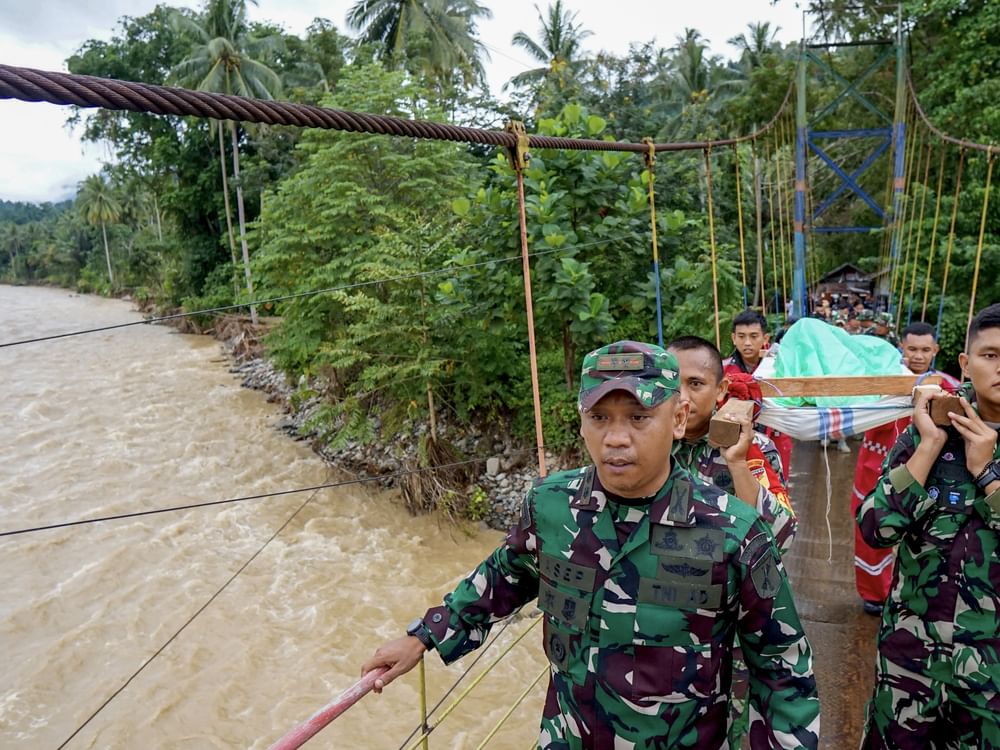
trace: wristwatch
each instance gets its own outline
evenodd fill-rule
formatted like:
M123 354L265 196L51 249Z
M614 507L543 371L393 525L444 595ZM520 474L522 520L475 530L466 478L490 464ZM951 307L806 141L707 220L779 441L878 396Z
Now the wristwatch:
M989 484L1000 479L1000 460L993 458L975 478L975 483L978 488L985 491Z
M434 645L429 633L424 623L423 618L418 617L409 624L406 629L406 634L417 638L428 650L433 649Z

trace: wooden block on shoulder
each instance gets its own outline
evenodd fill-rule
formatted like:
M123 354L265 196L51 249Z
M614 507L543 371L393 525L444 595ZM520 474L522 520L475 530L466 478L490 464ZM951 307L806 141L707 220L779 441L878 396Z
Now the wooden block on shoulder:
M709 430L709 443L714 446L722 448L730 447L738 442L741 428L740 424L729 419L729 415L745 416L752 420L755 402L733 399L729 399L711 418Z
M944 427L951 426L951 421L947 415L951 413L964 414L959 397L953 394L947 393L938 385L920 385L913 389L914 401L919 393L929 393L936 396L929 401L929 412L934 424Z
M930 415L934 423L939 426L950 426L952 423L948 416L949 413L956 413L963 416L965 412L961 405L960 398L952 393L946 395L937 397L931 400L929 404Z

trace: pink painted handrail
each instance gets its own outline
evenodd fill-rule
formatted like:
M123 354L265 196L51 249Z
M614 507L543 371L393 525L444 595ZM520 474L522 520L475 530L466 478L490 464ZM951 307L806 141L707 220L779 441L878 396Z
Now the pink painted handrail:
M297 750L320 731L372 690L375 680L389 669L381 666L369 672L334 700L315 713L307 720L270 746L269 750Z

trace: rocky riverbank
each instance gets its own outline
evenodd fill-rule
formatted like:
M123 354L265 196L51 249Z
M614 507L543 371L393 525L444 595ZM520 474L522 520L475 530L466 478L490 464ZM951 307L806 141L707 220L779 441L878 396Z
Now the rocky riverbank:
M418 461L418 444L426 426L421 424L410 433L394 436L391 441L378 441L365 445L350 441L342 449L333 451L307 425L321 404L319 396L296 400L292 394L306 390L322 392L322 383L292 383L262 355L255 341L248 341L246 328L218 326L214 332L232 361L230 371L239 378L244 387L265 392L269 401L279 404L286 413L276 426L294 439L310 441L315 451L331 466L355 476L383 477L403 471ZM475 518L493 528L505 529L517 521L522 500L537 475L533 448L515 445L509 437L497 438L476 430L463 427L461 434L450 424L446 415L438 413L438 429L464 458L485 458L471 465L472 480L461 490L481 500L475 507ZM550 471L558 469L556 456L546 454L546 464ZM378 480L384 486L397 486L392 478Z

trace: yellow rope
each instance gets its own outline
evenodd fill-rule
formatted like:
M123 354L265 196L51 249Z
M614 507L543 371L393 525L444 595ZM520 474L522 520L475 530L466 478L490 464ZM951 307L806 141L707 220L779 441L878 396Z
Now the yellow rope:
M766 314L767 299L765 282L766 278L766 265L763 254L763 233L762 200L758 200L758 193L762 193L761 178L759 168L756 137L752 142L751 150L753 162L753 175L756 221L757 267L758 282L760 290L760 299L762 312Z
M914 263L913 263L909 295L912 302L915 292L916 277L920 259L920 245L922 237L923 224L925 216L926 198L929 191L929 185L928 187L931 158L933 148L928 138L926 145L925 152L926 156L924 173L922 183L919 217L917 221L917 233L915 244ZM912 306L910 309L912 314Z
M717 272L716 242L714 224L713 194L710 157L711 147L703 150L706 174L708 223L711 257L713 296L715 323L715 331L716 347L721 349L721 340L719 314L719 306Z
M443 721L496 666L500 661L508 653L540 622L545 618L538 617L497 656L440 715L435 724L427 726L421 735L408 746L406 750L414 750L423 743L433 730L440 726Z
M786 247L787 251L783 258L787 256L788 264L789 287L794 284L793 272L794 266L794 204L795 182L795 170L793 165L787 181L785 191L785 209L787 237ZM792 164L794 164L795 154L794 134L796 131L794 125L794 116L790 111L788 117L788 127L786 141L792 156Z
M655 145L652 139L647 137L642 140L648 145L648 151L645 156L645 161L648 177L648 197L650 209L650 218L651 226L653 255L654 263L658 263L659 259L658 254L657 229L655 202L654 179L654 169L656 156L655 149Z
M773 197L773 175L772 154L769 144L767 144L767 171L766 175L768 187L768 218L770 231L771 245L772 281L776 290L779 282L777 271L776 253L775 216ZM767 298L765 298L764 305L764 312L766 315L767 303ZM780 313L776 306L775 312Z
M744 293L748 293L748 288L746 267L742 201L742 188L740 172L740 156L738 146L734 143L733 150L735 165L735 181L737 205L739 242L742 282ZM746 299L746 306L749 307L749 299Z
M911 175L913 148L914 139L908 127L905 131L903 144L897 144L897 148L903 147L904 153L904 171L902 192L897 203L895 173L893 179L893 191L891 241L896 251L894 258L890 257L891 268L890 279L890 301L897 298L897 282L902 274L900 273L902 252L901 241L905 222L906 208L908 181ZM909 111L909 105L907 105L904 120Z
M779 136L783 131L781 119L779 117L778 126L775 130L775 167L777 183L776 189L778 202L778 242L780 247L782 299L787 300L787 287L785 261L785 229L784 202L781 192L784 186L784 177L782 167L781 149L783 145L779 140Z
M476 750L483 750L491 739L492 739L503 725L510 717L519 705L522 703L529 693L540 680L544 676L549 673L549 668L547 664L536 677L519 696L504 715L491 730L477 747Z
M946 293L952 253L955 237L955 230L957 219L961 186L961 182L964 169L966 151L964 147L960 149L960 156L956 180L956 185L954 197L954 202L950 224L941 291L941 302L943 303ZM941 322L939 319L936 324L940 326Z
M913 230L916 203L912 192L916 183L915 176L920 171L922 152L922 131L914 129L913 139L914 143L910 150L910 157L907 169L907 183L905 191L905 202L902 213L903 224L906 234L904 257L904 261L901 269L897 293L898 299L896 325L898 329L902 320L903 296L911 262Z
M932 224L932 233L930 241L927 269L925 274L924 289L920 320L925 322L930 284L932 266L936 248L936 239L940 215L946 151L946 144L942 140L941 147L935 204L935 212Z
M428 734L427 711L426 675L425 664L425 659L422 655L419 665L420 703L421 731ZM422 750L428 750L428 739L427 734L424 734L422 744Z
M971 323L974 314L980 268L984 241L986 221L994 162L994 153L990 150L987 157L988 161L987 173L978 239L971 294L966 330ZM968 341L966 337L965 350L968 351Z

